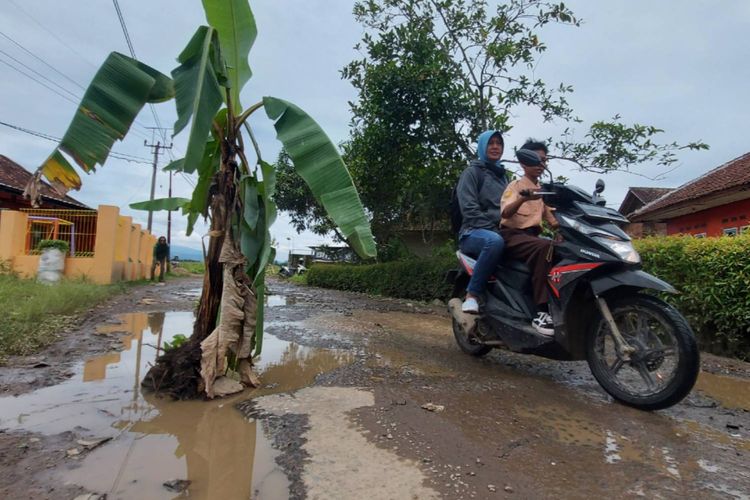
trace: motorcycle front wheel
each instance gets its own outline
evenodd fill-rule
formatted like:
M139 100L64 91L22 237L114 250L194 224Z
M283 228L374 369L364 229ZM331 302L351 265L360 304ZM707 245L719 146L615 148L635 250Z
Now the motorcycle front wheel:
M681 401L693 388L699 372L699 352L692 330L683 316L664 301L648 295L636 294L607 301L615 322L623 337L635 351L628 356L619 353L609 325L601 315L597 316L587 336L587 360L594 377L611 396L624 404L644 410L657 410L667 408Z

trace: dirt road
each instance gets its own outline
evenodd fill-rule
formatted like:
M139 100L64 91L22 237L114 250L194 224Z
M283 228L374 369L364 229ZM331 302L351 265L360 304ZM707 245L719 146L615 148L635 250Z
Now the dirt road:
M273 280L267 310L267 334L258 367L266 386L226 401L174 403L139 391L138 379L153 358L157 342L188 330L193 316L181 301L145 305L136 301L118 312L135 312L99 328L100 335L120 335L120 352L99 355L67 369L73 374L63 383L40 389L3 384L8 370L0 370L0 387L20 396L0 400L0 447L12 451L0 461L0 496L7 498L72 498L81 493L108 494L107 498L172 498L179 495L202 498L527 498L750 498L750 365L706 355L697 388L684 402L668 410L648 414L614 403L597 385L584 363L560 363L498 350L479 360L460 353L452 338L449 318L442 307L301 287ZM187 285L174 296L193 293ZM93 332L79 331L81 339Z

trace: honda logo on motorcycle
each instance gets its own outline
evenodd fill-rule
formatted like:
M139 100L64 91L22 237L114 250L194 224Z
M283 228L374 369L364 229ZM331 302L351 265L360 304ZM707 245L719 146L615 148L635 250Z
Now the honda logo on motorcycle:
M594 258L601 258L601 255L597 253L584 248L582 248L578 251L582 254L587 255Z

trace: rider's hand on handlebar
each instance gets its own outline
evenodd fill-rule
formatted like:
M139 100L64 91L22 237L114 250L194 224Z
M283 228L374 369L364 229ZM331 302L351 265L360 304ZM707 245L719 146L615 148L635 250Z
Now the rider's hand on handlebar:
M539 190L533 190L525 189L519 192L520 195L525 199L524 201L541 199L542 197L541 195L535 194L534 193Z

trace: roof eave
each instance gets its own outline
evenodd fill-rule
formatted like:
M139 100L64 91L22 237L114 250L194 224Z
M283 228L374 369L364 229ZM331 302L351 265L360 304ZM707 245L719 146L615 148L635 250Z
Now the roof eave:
M649 210L641 213L637 212L633 214L629 217L632 222L658 222L706 210L737 201L750 199L750 184L739 186L716 193L710 193L701 197L687 200L666 207Z

